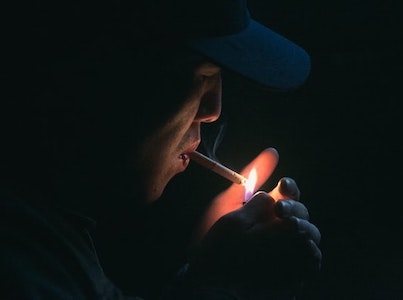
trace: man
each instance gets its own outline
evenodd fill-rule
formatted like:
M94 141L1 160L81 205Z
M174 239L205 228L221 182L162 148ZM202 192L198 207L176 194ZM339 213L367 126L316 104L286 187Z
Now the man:
M93 221L87 217L96 219L114 217L159 199L170 179L187 168L191 154L201 143L200 126L219 119L221 111L221 68L229 69L270 88L286 90L296 88L304 82L309 72L309 57L301 48L252 20L249 15L245 1L211 0L196 3L151 1L108 3L68 3L38 2L25 13L22 9L11 15L17 30L7 42L9 59L5 70L6 96L1 111L3 143L1 157L1 253L2 299L122 299L126 297L105 275L97 258L92 239ZM168 299L232 299L291 298L295 296L303 282L318 270L322 256L318 246L320 234L317 228L307 221L308 213L304 205L298 202L299 190L292 178L281 181L281 201L276 201L266 192L257 192L246 205L242 205L244 188L235 184L212 200L191 247L189 261L183 273L164 297ZM259 169L257 188L266 181L276 163L276 151L268 148L243 170L244 176L253 166ZM235 244L240 251L230 251ZM254 255L247 256L244 248Z

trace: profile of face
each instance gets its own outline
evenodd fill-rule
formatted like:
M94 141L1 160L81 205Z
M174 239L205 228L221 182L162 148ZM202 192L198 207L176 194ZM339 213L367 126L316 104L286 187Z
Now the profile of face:
M169 181L177 174L184 171L189 163L189 154L197 148L201 142L200 129L202 123L208 123L213 122L219 118L221 111L221 72L220 68L212 63L203 61L192 67L190 77L192 75L191 86L178 108L169 115L171 116L149 136L142 145L135 160L143 177L145 188L144 194L147 202L152 202L160 197ZM169 78L169 80L175 80L175 78ZM185 89L189 87L182 87Z
M152 202L160 197L169 181L176 175L186 169L189 163L189 153L195 150L201 142L200 130L201 124L216 121L221 114L221 69L201 56L189 52L171 51L158 61L160 49L153 47L157 53L148 54L143 60L135 58L132 64L130 60L130 51L119 60L114 57L101 62L85 59L74 64L63 65L60 71L60 97L51 93L46 97L37 100L37 111L28 110L22 115L16 104L15 112L28 129L20 132L18 149L31 149L22 156L18 151L9 151L15 161L19 163L20 169L10 162L10 170L35 170L35 178L27 171L15 173L17 178L27 186L33 185L38 192L46 191L50 201L56 198L73 206L90 206L95 202L97 207L109 207L111 198L120 202L122 208L138 202ZM52 125L42 129L42 118ZM43 90L47 91L49 87L44 85ZM37 83L47 83L46 79ZM16 143L8 143L16 148ZM31 188L27 188L27 193L31 193Z

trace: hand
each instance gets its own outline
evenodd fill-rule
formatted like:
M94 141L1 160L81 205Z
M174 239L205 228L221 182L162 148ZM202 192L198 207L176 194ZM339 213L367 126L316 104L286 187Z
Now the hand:
M193 235L192 245L197 244L203 237L210 228L218 219L226 214L242 207L244 202L245 190L245 186L234 183L227 189L214 198L210 205L202 217L200 222ZM268 179L272 174L278 163L279 156L277 150L273 148L267 148L258 154L255 159L250 162L240 173L246 178L254 167L258 175L255 190L259 189Z
M256 295L287 295L286 298L293 296L304 281L308 279L320 269L322 255L318 246L321 237L318 228L309 222L309 214L307 208L299 202L300 192L298 187L294 180L286 177L281 179L276 187L270 192L257 192L248 203L242 206L244 191L237 190L238 186L232 186L217 197L218 202L225 205L221 206L214 202L212 207L220 208L218 213L213 214L213 219L218 218L214 225L205 227L204 237L194 250L190 260L189 277L200 285L230 289L246 295L248 299L255 299ZM271 150L265 150L250 164L243 170L247 172L261 156L271 157L269 164L273 168L257 178L259 187L263 184L262 178L268 179L277 162ZM235 199L227 198L231 196Z
M320 238L319 230L312 224L307 221L308 213L304 205L294 200L281 200L277 202L265 192L258 192L245 206L222 217L214 224L191 257L189 264L189 279L198 286L228 289L242 295L247 299L255 299L256 295L271 295L292 297L297 293L303 282L317 272L320 267L321 255L318 245Z

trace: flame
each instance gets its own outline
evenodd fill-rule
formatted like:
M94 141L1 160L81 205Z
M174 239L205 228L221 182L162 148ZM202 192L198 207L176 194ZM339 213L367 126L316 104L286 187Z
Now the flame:
M255 188L257 180L257 172L255 168L253 168L250 172L247 180L245 184L245 192L244 201L247 202L253 195L255 191Z

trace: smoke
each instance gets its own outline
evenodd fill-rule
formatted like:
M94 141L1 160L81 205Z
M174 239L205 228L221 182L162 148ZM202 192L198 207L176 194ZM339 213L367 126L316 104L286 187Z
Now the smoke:
M227 123L225 119L221 115L221 118L215 122L207 124L203 124L202 129L202 143L205 150L206 154L209 158L213 159L218 162L220 161L217 157L217 150L223 139Z

